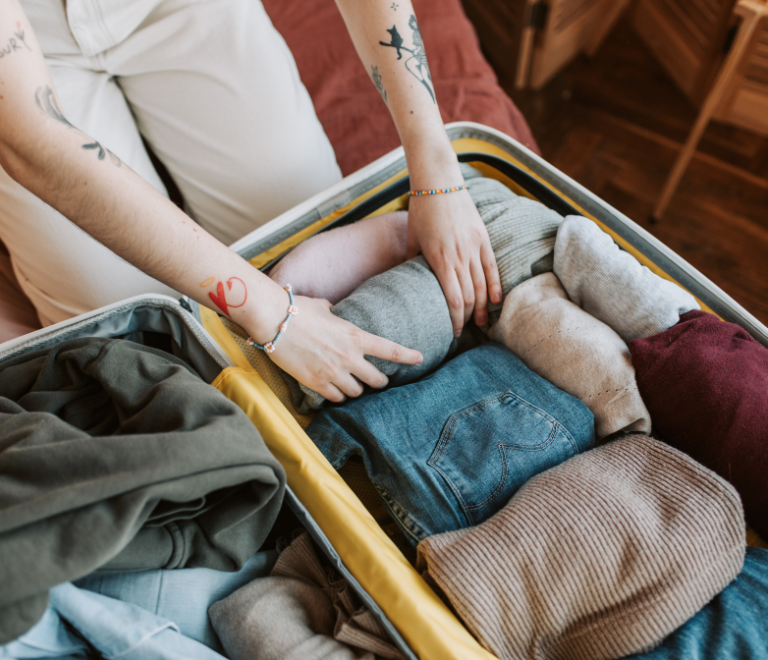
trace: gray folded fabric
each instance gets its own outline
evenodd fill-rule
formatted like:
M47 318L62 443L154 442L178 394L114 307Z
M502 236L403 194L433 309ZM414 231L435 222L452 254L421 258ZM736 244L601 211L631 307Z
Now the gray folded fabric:
M419 256L364 282L355 292L331 308L332 313L371 333L407 347L420 350L425 360L419 365L413 366L400 364L369 356L368 360L388 377L391 386L413 382L438 366L455 346L452 324L446 300L439 283L423 257ZM326 399L303 385L298 390L294 384L291 388L295 407L299 413L305 414L324 405ZM291 386L291 380L285 380Z
M391 660L402 660L403 656L391 643L385 631L367 609L358 603L347 582L332 570L322 566L308 534L304 532L282 552L269 578L257 579L210 607L209 613L210 620L231 660L372 660L376 657Z
M425 358L419 366L402 365L372 357L366 358L388 377L390 385L396 386L412 382L432 371L456 349L448 306L439 283L424 257L417 257L366 281L349 296L332 307L332 313L373 334L421 352ZM563 217L538 202L516 195L500 182L483 177L479 171L467 165L462 165L462 171L470 194L487 228L498 266L504 295L521 282L540 273L552 270L555 236ZM304 414L321 407L326 400L287 375L286 381L291 389L296 410ZM489 305L490 319L495 320L502 305Z
M214 604L209 611L209 617L230 660L354 660L359 657L349 648L332 638L335 620L333 605L320 588L303 580L281 577L268 577L259 579L240 589L225 600Z
M177 357L125 340L86 338L68 341L0 364L0 594L0 644L11 641L33 626L45 611L49 587L85 576L97 569L120 571L162 568L205 567L226 570L238 569L259 549L279 512L285 483L284 471L245 414Z
M739 574L745 555L745 525L740 498L731 485L684 454L648 436L628 436L579 455L529 480L500 512L480 526L429 537L419 544L418 568L426 568L479 642L502 660L609 660L652 649L705 605Z
M588 314L570 301L556 275L550 272L534 277L514 288L506 298L500 320L491 328L490 339L505 345L523 361L528 368L587 405L594 415L596 440L600 440L619 432L638 432L648 434L651 430L651 419L639 393L628 346L610 327Z
M621 250L611 237L592 221L580 216L568 216L558 230L554 253L554 270L571 300L590 314L607 324L627 343L639 338L646 338L667 330L678 322L680 315L700 308L695 298L681 287L656 275L626 251Z

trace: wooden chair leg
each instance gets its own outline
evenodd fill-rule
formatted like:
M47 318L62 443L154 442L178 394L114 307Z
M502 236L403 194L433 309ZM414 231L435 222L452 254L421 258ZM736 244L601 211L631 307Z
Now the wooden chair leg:
M515 82L516 89L521 90L526 89L529 83L530 75L531 62L533 55L536 28L531 21L531 14L533 2L529 0L524 13L526 24L522 30L520 46L518 54Z
M725 61L713 87L706 98L698 117L684 145L675 162L671 172L666 181L661 194L652 213L652 219L659 221L666 210L693 156L704 131L718 104L723 97L744 54L761 17L761 12L754 12L744 18L730 52Z

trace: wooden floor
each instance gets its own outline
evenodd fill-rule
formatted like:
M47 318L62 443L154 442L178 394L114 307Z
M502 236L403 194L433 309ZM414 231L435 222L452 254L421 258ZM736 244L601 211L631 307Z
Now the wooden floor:
M696 111L641 43L625 20L618 24L593 60L578 58L540 91L515 91L506 72L496 71L503 85L525 115L545 157L550 162L658 237L768 326L768 139L723 124L711 124L662 222L654 226L649 219L651 211L677 153L695 119Z

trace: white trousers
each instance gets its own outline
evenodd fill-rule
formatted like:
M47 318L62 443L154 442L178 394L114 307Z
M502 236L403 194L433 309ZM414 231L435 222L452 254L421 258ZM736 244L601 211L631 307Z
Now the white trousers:
M315 114L311 99L300 80L293 57L258 0L158 0L146 17L130 34L102 52L86 56L74 36L77 32L65 10L63 0L21 0L40 44L68 121L103 144L162 193L167 194L142 144L143 135L181 190L191 217L226 245L342 178L333 150ZM0 237L6 243L21 287L33 303L44 326L142 292L174 293L120 258L12 180L0 168Z

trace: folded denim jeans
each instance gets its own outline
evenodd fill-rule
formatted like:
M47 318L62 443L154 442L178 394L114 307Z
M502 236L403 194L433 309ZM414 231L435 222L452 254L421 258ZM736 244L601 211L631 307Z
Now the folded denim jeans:
M690 660L695 659L722 660L768 660L768 550L760 548L747 548L744 565L740 575L694 617L667 637L660 646L649 652L629 657L625 660Z
M340 469L352 455L361 455L368 473L389 512L413 545L428 536L479 524L497 512L528 479L594 446L594 420L587 406L531 371L512 353L500 344L488 343L460 355L423 380L375 394L321 412L306 431L333 466Z

